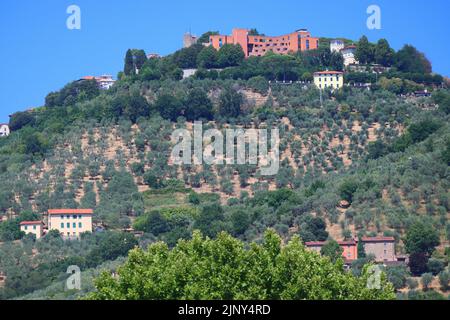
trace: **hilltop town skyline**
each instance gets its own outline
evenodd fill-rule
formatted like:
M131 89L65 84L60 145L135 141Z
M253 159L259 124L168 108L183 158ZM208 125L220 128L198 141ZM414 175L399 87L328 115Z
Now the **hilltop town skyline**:
M209 4L208 13L220 12L213 20L204 18L203 14L206 3L202 0L190 5L179 2L171 5L171 24L166 21L167 4L152 4L137 1L134 5L94 3L82 0L76 3L81 9L82 15L81 30L68 30L65 25L68 15L66 9L71 3L65 3L13 4L1 3L0 26L4 43L0 58L12 62L5 65L7 77L0 79L3 90L0 94L0 122L8 122L8 114L43 105L45 96L48 92L58 90L67 83L86 75L112 74L114 78L121 69L124 52L131 47L144 48L146 52L167 55L181 48L183 34L189 31L199 36L204 32L212 30L229 35L233 28L257 28L260 32L270 35L282 35L306 27L315 37L344 37L356 41L364 34L373 42L381 38L388 39L393 48L399 50L404 43L411 43L424 53L432 63L435 72L448 76L450 72L450 63L441 58L441 51L448 51L448 45L434 30L442 29L449 4L444 1L433 1L425 7L404 1L399 1L388 6L386 1L377 1L382 11L382 30L368 30L366 25L368 1L354 3L350 1L340 4L329 2L319 5L306 2L288 1L283 3L258 5L255 1L241 3L239 12L224 11L221 5ZM20 95L21 85L28 83L29 95ZM398 28L412 20L418 21L420 16L421 23L408 24L408 28ZM268 14L273 19L267 20Z

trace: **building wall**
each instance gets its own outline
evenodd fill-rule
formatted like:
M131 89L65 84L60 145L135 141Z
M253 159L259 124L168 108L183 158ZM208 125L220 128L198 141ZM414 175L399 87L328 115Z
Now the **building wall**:
M342 53L344 60L344 65L347 66L351 65L352 64L357 64L358 62L355 57L355 49L345 49L340 52Z
M49 230L58 230L63 236L68 237L78 237L81 233L86 232L92 232L92 215L88 214L51 214L48 219L49 223Z
M344 49L345 45L343 41L341 40L332 40L330 43L330 51L333 52L340 52L340 50Z
M364 243L365 253L368 254L372 254L374 255L377 262L392 261L396 261L395 252L395 246L394 242L366 242Z
M341 73L337 74L331 73L315 73L314 76L314 84L315 84L317 88L322 89L326 88L339 89L343 87L344 83L343 78L343 74Z
M280 36L274 36L248 35L248 29L233 29L232 36L220 35L214 35L210 36L210 44L218 51L224 44L239 44L242 48L246 57L255 56L262 56L271 51L278 54L287 54L291 52L305 51L308 50L317 49L319 39L317 38L311 37L308 31L304 30Z
M346 243L338 242L341 248L343 249L342 256L345 260L356 260L358 256L357 255L357 247L356 243ZM308 245L307 243L307 248L312 251L314 251L320 254L322 247L325 243L324 241L322 245L318 245L314 244L315 245Z
M183 47L186 48L187 48L197 43L198 38L190 33L185 33L183 39Z
M357 258L357 248L356 244L348 244L350 245L345 244L343 245L341 244L340 246L343 250L342 256L347 260L356 260Z
M41 238L43 233L43 229L42 224L39 224L35 225L21 225L19 229L27 234L31 234L30 233L35 235L37 240L38 239Z

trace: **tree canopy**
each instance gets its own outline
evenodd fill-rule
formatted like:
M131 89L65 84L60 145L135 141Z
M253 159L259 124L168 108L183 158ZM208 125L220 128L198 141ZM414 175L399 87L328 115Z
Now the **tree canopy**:
M273 231L267 231L262 244L252 243L247 250L244 243L225 233L220 233L216 240L205 238L198 232L194 232L192 240L182 240L171 250L162 242L150 245L146 251L136 249L130 252L127 262L118 271L118 277L114 278L110 273L105 272L95 281L96 291L88 295L88 299L98 300L113 299L149 300L158 299L214 299L288 299L334 299L338 300L351 299L395 299L392 283L388 283L385 275L381 274L380 289L371 289L366 285L371 273L365 268L360 278L344 271L342 262L332 263L327 259L305 249L298 237L293 238L287 245L283 245L280 237Z

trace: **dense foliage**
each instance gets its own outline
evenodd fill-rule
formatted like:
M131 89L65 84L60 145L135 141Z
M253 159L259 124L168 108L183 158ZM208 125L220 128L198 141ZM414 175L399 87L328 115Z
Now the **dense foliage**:
M336 300L347 299L391 299L395 298L392 285L388 283L384 275L381 275L381 284L379 289L368 289L367 282L370 274L365 270L360 278L344 271L342 261L334 264L327 259L306 250L297 238L293 239L284 247L280 238L273 232L266 232L262 245L253 243L246 250L244 243L224 233L220 234L216 240L204 239L200 233L194 233L192 240L180 242L172 251L163 243L157 243L150 246L146 252L138 249L131 252L127 261L118 271L118 278L113 278L110 273L104 273L95 281L96 291L89 295L89 299L129 299L133 300L148 299L223 299L227 300L238 299L332 299Z

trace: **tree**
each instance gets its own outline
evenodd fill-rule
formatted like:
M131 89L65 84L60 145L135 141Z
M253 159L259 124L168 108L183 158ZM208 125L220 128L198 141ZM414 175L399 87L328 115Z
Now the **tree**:
M200 68L214 68L217 66L218 54L217 50L212 46L205 46L199 53L197 57L197 66Z
M439 235L435 228L429 224L427 224L420 222L416 222L411 226L407 229L406 236L404 240L406 252L410 254L417 253L422 253L428 256L434 251L435 247L439 245Z
M435 258L431 258L428 260L427 267L428 271L434 275L435 276L439 274L440 272L444 270L445 266L444 261Z
M252 243L248 248L240 241L225 233L220 233L215 241L204 237L198 232L194 232L192 240L181 240L171 251L165 243L155 243L150 245L145 253L141 248L131 251L128 259L118 272L118 277L113 278L110 272L105 272L95 281L96 291L88 295L87 299L100 300L130 299L135 300L192 300L228 300L241 299L262 300L345 299L395 299L392 285L387 280L385 274L381 273L381 288L375 290L367 288L367 281L371 273L365 268L361 277L356 277L344 270L342 261L334 264L327 259L305 249L298 237L294 237L289 243L283 246L281 239L274 231L267 231L261 244Z
M357 249L357 254L358 258L365 258L366 256L365 247L363 242L361 238L361 236L358 240Z
M392 65L394 61L394 58L395 52L390 46L387 40L385 39L380 39L377 43L375 47L375 53L374 51L375 58L375 62L384 66L388 67Z
M429 285L432 283L433 279L433 275L430 273L424 273L421 278L421 282L423 286L425 292L426 291L429 289Z
M240 115L241 111L241 106L244 99L241 93L238 92L234 89L230 87L226 87L220 95L219 100L219 114L224 117L236 118Z
M240 209L233 210L233 212L231 213L232 233L235 237L236 236L243 234L248 228L251 222L251 220L249 214L246 210Z
M355 57L360 63L364 64L368 64L373 63L374 59L374 47L368 40L366 36L362 36L358 42L356 47Z
M195 68L197 67L197 59L199 54L204 48L203 44L198 43L186 48L184 48L174 53L172 57L173 61L176 65L177 66L182 69Z
M10 118L9 125L11 131L16 131L27 125L33 125L34 121L34 119L33 115L29 112L25 111L26 112L17 112L13 114Z
M182 115L183 106L181 102L178 98L174 96L169 94L163 93L157 99L154 105L154 107L160 114L163 118L168 119L172 121L176 121L178 117Z
M200 230L204 234L210 237L215 237L222 229L221 223L224 219L223 208L217 203L213 203L203 206L199 215L194 223L194 228Z
M355 181L351 180L347 180L343 182L339 188L339 192L342 199L347 201L350 203L352 203L353 199L353 195L356 191L358 188L358 183Z
M224 44L220 49L218 53L218 63L221 68L236 66L240 64L244 59L245 55L242 48L239 44Z
M170 229L170 225L168 221L165 216L163 216L160 212L155 210L149 213L144 215L145 216L138 217L134 225L134 229L138 230L151 233L156 236L169 231Z
M420 276L422 274L427 271L427 265L428 257L423 253L419 252L415 252L411 254L410 253L409 262L409 267L412 274L416 276Z
M398 70L403 72L420 73L424 74L432 72L432 68L431 64L424 54L420 52L414 47L410 45L405 45L402 49L397 52L395 56L395 65L398 69Z
M324 256L329 257L332 262L335 263L338 259L342 258L342 256L343 250L335 240L330 240L332 241L329 241L322 247L320 253Z
M147 60L147 58L144 50L134 49L128 49L126 53L125 59L124 70L124 74L128 76L131 75L135 75L136 71L140 71L144 65Z
M134 248L139 244L133 234L121 232L108 232L103 234L99 244L96 248L92 249L86 258L87 262L89 266L95 266L106 260L113 260L120 256L126 256L129 251Z
M124 67L124 74L128 76L130 75L134 75L135 73L134 63L133 54L131 49L128 49L126 53Z
M209 43L210 41L210 36L214 35L218 35L220 33L217 31L209 31L203 34L198 38L197 43L200 44Z
M409 273L406 267L404 266L391 266L386 268L386 272L388 280L393 284L395 289L397 290L401 289L405 287L407 283L407 279L409 275Z
M450 272L448 271L443 271L438 274L439 279L439 282L443 291L448 291L450 287L449 283L450 279Z
M212 120L213 116L213 105L207 94L203 89L199 88L193 88L188 94L184 102L185 110L184 114L185 118L189 121L194 121L203 118L208 120Z

